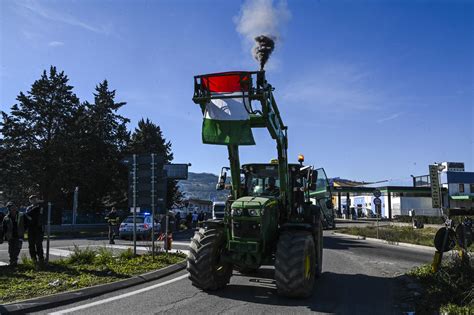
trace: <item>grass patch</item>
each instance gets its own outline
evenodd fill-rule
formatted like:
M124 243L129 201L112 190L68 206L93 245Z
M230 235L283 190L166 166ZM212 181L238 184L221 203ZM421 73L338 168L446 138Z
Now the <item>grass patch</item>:
M441 269L436 273L432 273L430 265L426 265L416 268L407 274L417 280L423 287L423 293L416 302L416 313L429 314L440 312L444 314L474 314L474 271L472 258L468 261L462 262L458 256L453 254L452 258L447 258Z
M414 229L410 226L384 226L379 228L379 238L387 241L396 243L401 242L429 246L433 246L434 237L438 229L434 228L426 227L422 229ZM371 238L377 238L377 228L374 226L368 226L366 227L353 227L339 228L337 232L353 235Z
M136 256L128 251L123 252L118 256L113 256L111 252L104 248L93 250L89 248L83 249L76 247L71 257L51 262L49 265L40 270L36 270L30 259L23 257L22 262L16 269L6 266L0 267L0 304L63 292L111 282L128 278L135 275L159 269L183 260L185 256L181 254L169 254L161 253L155 256L155 260L148 254Z

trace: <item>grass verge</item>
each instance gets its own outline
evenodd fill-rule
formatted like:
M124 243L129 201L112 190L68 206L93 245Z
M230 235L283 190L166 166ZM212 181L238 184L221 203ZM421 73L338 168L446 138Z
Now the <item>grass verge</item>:
M474 271L472 258L468 261L462 262L458 256L453 254L452 258L447 258L441 269L436 273L432 273L430 265L426 265L416 268L407 274L421 284L423 292L416 302L416 312L422 314L432 314L440 312L442 314L474 314Z
M436 233L438 229L434 228L426 227L422 229L414 229L410 226L384 226L379 228L379 238L387 241L396 243L399 242L429 246L434 246L433 241ZM366 227L354 227L338 228L336 232L347 234L372 238L377 238L377 228L373 226L368 226Z
M93 250L89 248L83 249L76 247L73 254L68 258L54 261L40 270L36 270L30 259L24 258L22 263L15 268L5 266L0 268L0 304L63 292L121 280L143 273L159 269L183 260L185 256L181 254L170 254L158 253L153 261L151 254L135 256L131 250L125 251L116 256L106 249Z

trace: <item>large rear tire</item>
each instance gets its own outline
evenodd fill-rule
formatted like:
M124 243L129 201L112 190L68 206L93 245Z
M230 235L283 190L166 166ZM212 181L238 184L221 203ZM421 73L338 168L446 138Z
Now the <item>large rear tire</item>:
M232 265L221 260L222 253L225 248L225 236L222 230L214 229L208 229L200 228L195 234L191 241L189 252L187 259L187 270L189 273L189 278L194 286L204 290L216 290L223 287L228 284L232 275Z
M312 234L304 231L286 231L281 234L278 241L275 264L275 277L278 294L283 296L300 298L309 297L312 293L316 274L317 258L316 248Z

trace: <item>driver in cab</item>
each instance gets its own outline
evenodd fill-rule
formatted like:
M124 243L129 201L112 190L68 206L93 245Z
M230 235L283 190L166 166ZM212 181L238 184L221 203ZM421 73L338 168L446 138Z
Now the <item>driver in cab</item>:
M279 189L276 185L276 181L274 177L270 177L268 180L268 184L265 189L264 191L264 195L273 196L277 197L278 195L279 197Z

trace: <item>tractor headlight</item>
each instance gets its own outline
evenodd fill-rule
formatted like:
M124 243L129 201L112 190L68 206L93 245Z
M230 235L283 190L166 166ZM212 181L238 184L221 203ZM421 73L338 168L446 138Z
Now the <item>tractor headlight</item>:
M249 215L252 216L259 216L259 213L257 209L250 209L249 211Z
M232 209L232 215L235 216L241 216L242 214L242 209Z

